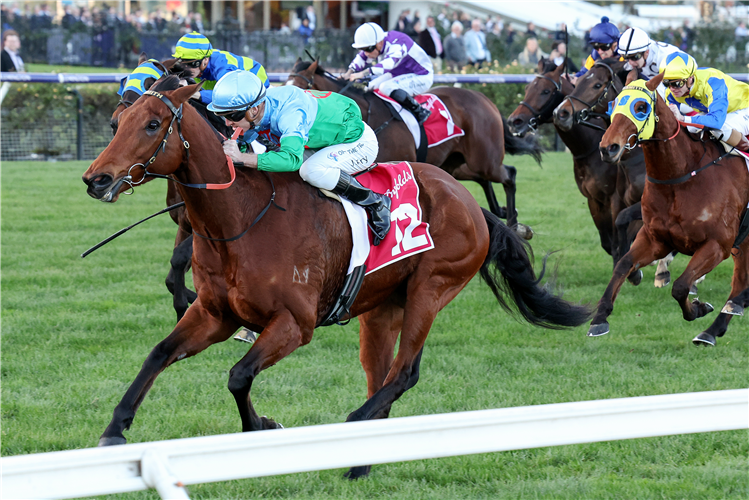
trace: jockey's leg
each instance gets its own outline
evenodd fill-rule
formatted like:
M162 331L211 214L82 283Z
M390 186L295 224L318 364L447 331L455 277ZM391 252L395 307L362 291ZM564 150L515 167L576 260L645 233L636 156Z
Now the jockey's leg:
M363 171L373 163L377 156L379 148L376 136L368 125L364 123L364 131L361 138L351 143L330 146L321 149L303 163L299 172L301 177L310 184L316 187L332 191L365 208L371 219L370 226L375 235L374 242L376 246L385 236L390 228L390 211L391 201L389 197L374 192L364 187L351 175Z
M749 152L749 142L746 137L749 133L749 108L743 108L727 114L723 127L719 130L710 130L715 137L740 150Z
M431 113L431 111L424 108L411 96L424 92L429 89L433 80L432 75L426 75L404 74L396 77L383 83L379 86L380 91L389 96L412 113L420 124L424 123Z

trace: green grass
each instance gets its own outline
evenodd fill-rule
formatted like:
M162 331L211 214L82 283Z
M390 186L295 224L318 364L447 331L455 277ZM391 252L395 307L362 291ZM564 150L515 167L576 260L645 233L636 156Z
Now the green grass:
M50 73L129 73L134 68L122 68L100 67L81 66L61 65L56 65L33 63L25 64L27 72Z
M2 456L93 447L151 348L171 331L175 318L164 282L176 227L166 215L142 225L82 260L79 254L114 231L164 207L165 184L156 181L137 189L135 195L110 206L88 198L80 178L87 165L81 162L45 164L5 162L2 171ZM392 417L586 400L749 387L749 319L735 318L716 349L695 348L690 339L709 325L716 315L685 323L669 290L652 287L654 268L649 267L639 288L625 283L610 319L611 334L595 339L585 337L586 327L560 332L540 330L512 320L496 303L488 288L476 278L436 319L426 344L419 383L393 405ZM747 498L749 494L749 444L746 430L566 446L399 463L375 466L368 480L344 481L339 470L190 486L191 498L453 499L457 498L548 499L694 499ZM570 155L554 153L546 155L543 170L525 158L507 158L518 167L518 203L520 219L538 232L532 242L537 258L554 249L550 264L558 266L558 281L570 300L596 303L611 276L612 261L601 249L585 201L574 184ZM365 401L366 383L358 358L357 323L318 330L313 341L259 376L253 387L253 401L258 411L292 427L339 422ZM230 340L167 369L155 382L126 436L130 443L239 432L241 423L227 385L228 371L247 351L246 345ZM729 294L732 262L722 263L700 286L700 297L720 308ZM125 499L158 498L155 490L109 497ZM688 258L679 256L671 267L674 278L684 269ZM484 203L477 185L466 186Z

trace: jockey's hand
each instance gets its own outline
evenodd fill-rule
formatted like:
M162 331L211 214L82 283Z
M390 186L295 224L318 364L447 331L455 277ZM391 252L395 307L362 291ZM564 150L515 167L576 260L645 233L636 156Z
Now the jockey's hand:
M223 148L225 155L232 159L234 161L243 161L242 156L244 155L240 151L236 140L229 139L223 142Z
M351 82L356 80L365 78L367 75L366 69L362 71L350 74L348 78Z
M672 112L674 116L678 121L685 122L685 118L680 111L678 106L674 104L669 104L669 108Z

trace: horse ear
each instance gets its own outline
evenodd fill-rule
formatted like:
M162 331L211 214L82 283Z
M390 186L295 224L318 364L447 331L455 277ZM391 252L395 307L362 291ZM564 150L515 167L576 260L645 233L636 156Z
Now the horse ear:
M662 81L664 77L664 72L661 72L660 74L654 77L646 83L646 87L651 91L655 91L655 90Z
M308 68L311 73L315 73L318 67L319 61L319 59L316 59L315 61L310 64L309 68Z
M141 52L140 56L139 57L138 65L140 65L144 63L144 62L148 60L148 56L147 56L146 52Z
M635 70L633 70L628 73L626 80L625 85L628 85L634 81L638 78L638 72Z
M295 65L301 62L302 62L302 58L300 57L298 57L295 63Z
M564 70L567 64L568 59L565 56L564 62L556 67L554 71L554 73L556 76L561 75L561 74Z
M538 65L537 72L539 74L543 74L543 70L547 62L547 59L543 58L542 58L538 61Z
M203 82L198 83L193 85L188 85L180 88L174 91L170 97L173 102L177 105L186 102L190 97L201 89Z

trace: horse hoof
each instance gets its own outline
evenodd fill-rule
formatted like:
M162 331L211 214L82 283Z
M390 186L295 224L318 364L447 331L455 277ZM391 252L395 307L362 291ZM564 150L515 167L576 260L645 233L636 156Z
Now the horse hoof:
M660 273L656 274L654 282L654 286L657 288L662 288L666 286L670 283L670 271L665 273Z
M697 284L693 284L690 289L689 294L690 295L698 295L698 289L696 285Z
M531 240L533 237L533 231L531 227L524 224L518 223L515 228L515 232L522 238L526 240Z
M714 347L716 344L716 340L714 336L706 332L703 332L696 337L692 341L695 346L709 346Z
M594 337L601 336L606 334L610 332L609 324L606 322L599 324L590 326L587 336Z
M628 276L628 281L634 286L636 286L640 284L642 280L643 276L643 274L642 270L638 270Z
M355 480L364 477L368 476L371 469L371 465L365 466L353 467L347 471L344 475L344 477L350 480Z
M721 312L722 313L739 316L743 316L744 311L744 307L738 304L736 304L729 300L722 309Z
M128 441L123 437L101 437L97 447L102 447L120 445L124 445Z
M273 420L266 417L267 416L262 416L261 419L263 427L263 430L282 429L284 429L283 425Z

